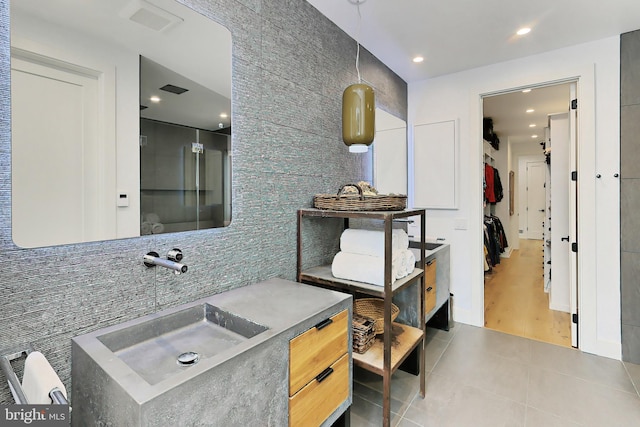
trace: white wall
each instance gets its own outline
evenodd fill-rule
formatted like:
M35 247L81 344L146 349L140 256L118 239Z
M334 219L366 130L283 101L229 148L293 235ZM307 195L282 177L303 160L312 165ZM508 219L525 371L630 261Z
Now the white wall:
M580 348L585 351L620 359L619 232L619 204L614 200L619 194L617 188L605 188L595 181L596 169L613 173L619 168L619 36L506 62L409 84L409 126L446 120L458 119L460 131L460 157L459 162L460 194L458 210L430 210L427 214L429 234L446 237L451 246L451 289L455 296L456 321L482 326L484 321L481 218L482 214L481 186L482 96L522 87L579 79L579 136L580 140L579 227L580 251L579 255L580 299Z

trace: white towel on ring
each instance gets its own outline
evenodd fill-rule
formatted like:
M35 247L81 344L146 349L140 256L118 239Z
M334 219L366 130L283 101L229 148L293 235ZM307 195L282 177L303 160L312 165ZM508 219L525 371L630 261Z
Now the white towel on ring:
M49 396L50 391L56 388L60 389L64 396L67 397L66 389L56 373L43 354L37 351L33 351L26 357L22 383L22 387L29 404L51 404L52 400Z

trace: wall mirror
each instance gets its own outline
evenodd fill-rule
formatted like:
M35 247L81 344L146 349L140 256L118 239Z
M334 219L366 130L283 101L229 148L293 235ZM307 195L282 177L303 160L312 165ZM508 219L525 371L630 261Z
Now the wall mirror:
M373 145L373 183L377 190L382 194L400 194L407 195L407 141L406 122L377 107L375 111L376 117L375 123L376 127Z
M231 38L229 30L173 0L12 0L11 7L12 154L12 234L14 242L20 247L38 247L227 226L231 220Z

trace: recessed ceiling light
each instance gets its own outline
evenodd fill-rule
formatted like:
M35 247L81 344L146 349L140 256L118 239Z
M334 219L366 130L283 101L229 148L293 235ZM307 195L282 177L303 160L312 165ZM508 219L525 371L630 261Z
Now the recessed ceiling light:
M522 90L522 93L527 93L531 92L531 89L526 89Z
M424 57L420 56L417 56L413 58L413 62L416 63L420 63L424 61Z
M530 137L532 138L536 138L539 136L535 134Z
M152 96L148 99L152 102L157 103L161 101L161 98L157 96Z
M526 113L531 113L535 111L534 109L528 109L527 108Z
M531 28L526 27L522 27L524 28L519 29L516 34L520 36L527 34L531 31Z
M530 124L529 127L532 128L536 127L536 124Z
M226 113L221 113L220 116L220 118L227 118L228 116L228 114Z

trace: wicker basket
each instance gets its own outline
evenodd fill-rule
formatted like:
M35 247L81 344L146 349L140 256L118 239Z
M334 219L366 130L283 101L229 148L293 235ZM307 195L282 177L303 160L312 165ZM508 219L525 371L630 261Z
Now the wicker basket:
M370 318L375 321L375 330L376 335L384 333L384 300L377 298L362 298L354 301L353 306L353 312L358 315ZM391 306L391 321L395 320L399 313L399 308L392 303Z
M356 184L347 184L342 186L336 194L316 194L314 197L314 207L318 209L344 211L389 211L404 210L406 206L407 195L364 195L361 187ZM343 194L345 187L354 187L358 189L358 194Z
M353 333L352 345L353 351L362 354L364 353L374 344L376 335L375 330L375 322L373 319L353 313L352 325Z

